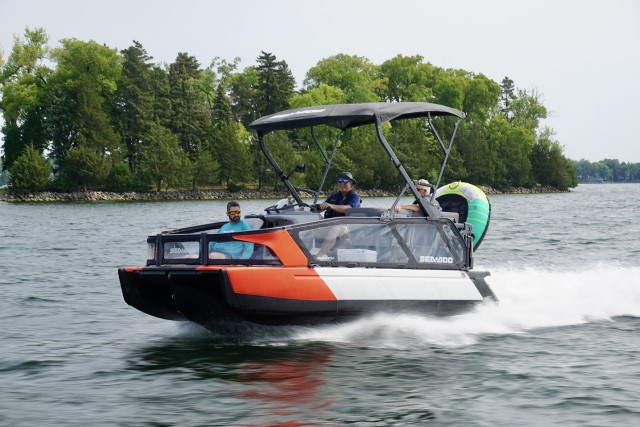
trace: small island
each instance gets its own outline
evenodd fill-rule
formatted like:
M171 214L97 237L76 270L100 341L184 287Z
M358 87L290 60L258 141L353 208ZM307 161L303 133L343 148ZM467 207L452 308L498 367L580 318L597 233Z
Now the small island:
M341 103L387 102L433 102L463 111L467 117L455 131L440 129L442 141L438 141L421 122L386 125L383 130L412 177L436 182L442 157L439 145L455 136L457 142L443 175L443 182L462 179L486 187L488 193L567 191L577 185L580 179L609 178L565 157L552 129L541 124L548 114L537 91L519 89L508 76L498 83L475 71L446 69L427 62L422 56L395 56L378 65L363 57L341 54L319 60L299 87L286 61L264 50L253 65L239 70L240 61L215 58L205 67L198 59L181 51L172 64L157 64L138 41L122 51L93 42L67 38L50 47L45 29L26 29L0 67L0 105L4 120L0 186L1 201L132 200L164 200L269 197L283 196L278 177L273 177L248 124L260 117L290 108ZM337 170L351 170L358 178L360 191L394 195L401 183L381 160L383 150L375 144L375 131L356 129L341 136L344 149L333 160ZM318 181L319 165L332 153L338 130L321 125L316 128L313 140L321 150L311 150L300 132L283 130L268 136L275 160L286 173L303 162L308 172L295 177L294 185L304 188ZM620 171L626 181L640 181L640 168L636 166Z

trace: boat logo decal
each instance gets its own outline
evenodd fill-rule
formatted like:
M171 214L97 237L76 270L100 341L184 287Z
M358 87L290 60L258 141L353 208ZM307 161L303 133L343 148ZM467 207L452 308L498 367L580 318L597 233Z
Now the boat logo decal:
M170 247L169 253L174 254L184 254L189 253L188 249L184 248L176 247L172 247L171 249Z
M434 263L449 264L453 264L453 258L451 257L445 257L439 256L441 257L428 256L424 255L419 257L419 262L424 263Z
M307 110L294 112L286 114L281 114L272 116L272 120L273 119L279 118L278 119L295 115L307 114L320 113L326 110L324 109L316 109L312 110Z

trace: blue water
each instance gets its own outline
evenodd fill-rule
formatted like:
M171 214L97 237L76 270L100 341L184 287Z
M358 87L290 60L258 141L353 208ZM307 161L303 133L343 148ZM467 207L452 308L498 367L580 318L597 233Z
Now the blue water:
M476 269L490 269L489 281L501 302L448 320L416 316L375 316L339 326L308 328L249 328L234 337L219 337L197 326L152 318L128 306L122 298L116 271L119 266L144 264L147 236L161 230L224 219L225 201L121 203L0 204L0 426L213 426L337 425L382 426L428 425L439 426L628 426L640 423L640 242L640 224L635 217L640 210L640 185L582 185L570 193L538 195L491 195L492 215L489 231L476 255ZM243 201L242 211L256 213L270 201ZM366 206L390 206L391 199L366 199Z

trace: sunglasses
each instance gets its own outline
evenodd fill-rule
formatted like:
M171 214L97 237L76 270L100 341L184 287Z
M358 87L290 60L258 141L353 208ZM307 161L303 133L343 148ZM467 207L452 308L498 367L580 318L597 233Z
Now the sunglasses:
M350 182L350 180L346 179L339 179L337 180L339 184L340 183L344 184Z
M235 211L230 211L229 210L228 215L233 215L233 216L242 214L240 210L233 210Z

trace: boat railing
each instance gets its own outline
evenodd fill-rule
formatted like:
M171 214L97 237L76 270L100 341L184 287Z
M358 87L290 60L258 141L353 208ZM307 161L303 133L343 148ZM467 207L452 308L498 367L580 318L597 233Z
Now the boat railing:
M282 263L270 248L264 244L239 241L232 236L256 234L265 232L259 230L236 233L215 233L207 232L184 234L171 234L161 233L147 238L148 254L147 265L230 265L282 265ZM213 254L217 252L221 254L223 250L227 250L237 255L229 257L229 254L224 258L215 258Z
M307 223L234 233L217 233L212 229L198 233L160 233L147 239L149 247L147 265L284 265L278 253L289 249L280 247L269 236L251 237L259 234L264 235L284 230L288 233L306 258L309 265L383 267L387 268L442 269L469 269L472 263L472 255L469 238L464 236L453 221L445 218L427 221L423 218L411 217L360 216L356 215L329 219L319 222ZM215 258L216 251L227 252L226 258Z

